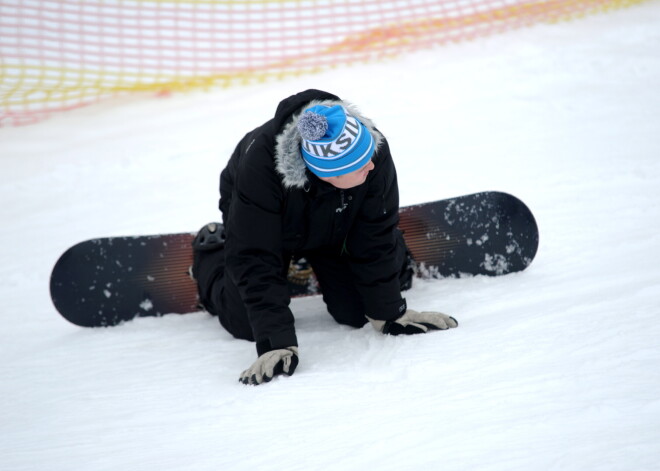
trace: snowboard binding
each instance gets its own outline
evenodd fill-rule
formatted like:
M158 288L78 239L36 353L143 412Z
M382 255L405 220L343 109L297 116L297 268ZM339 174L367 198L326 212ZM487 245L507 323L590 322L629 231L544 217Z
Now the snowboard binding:
M221 223L211 222L202 227L197 234L192 243L193 249L196 251L209 251L217 249L224 246L225 240L224 226Z

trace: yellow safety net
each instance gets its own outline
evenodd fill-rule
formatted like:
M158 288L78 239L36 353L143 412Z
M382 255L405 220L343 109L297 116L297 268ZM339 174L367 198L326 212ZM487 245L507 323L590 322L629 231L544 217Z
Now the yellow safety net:
M53 113L90 104L107 97L129 92L149 92L158 93L250 83L319 71L365 61L373 61L440 44L471 39L543 22L555 22L638 3L644 0L324 0L276 1L150 0L0 0L0 125L17 125L35 122Z

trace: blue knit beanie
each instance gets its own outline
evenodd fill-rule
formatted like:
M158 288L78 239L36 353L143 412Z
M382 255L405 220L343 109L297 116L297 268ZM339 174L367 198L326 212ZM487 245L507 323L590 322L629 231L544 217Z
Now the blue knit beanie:
M318 105L307 109L303 112L298 122L298 129L302 138L301 151L305 163L311 172L320 177L330 177L342 175L355 171L366 165L373 155L375 148L375 142L373 137L366 127L358 120L347 112L345 108L339 105L331 106Z

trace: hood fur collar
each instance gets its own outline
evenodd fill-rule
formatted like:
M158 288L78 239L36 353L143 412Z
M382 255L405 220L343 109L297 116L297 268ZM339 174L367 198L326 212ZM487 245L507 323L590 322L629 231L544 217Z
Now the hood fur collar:
M383 140L383 136L375 127L373 122L361 114L353 104L340 100L315 100L302 107L294 114L292 119L283 128L281 132L276 138L275 157L276 169L281 176L285 188L303 188L308 184L307 168L302 157L300 149L302 140L297 128L298 121L304 109L318 105L331 107L337 105L343 106L347 111L361 122L373 136L375 143L375 154Z

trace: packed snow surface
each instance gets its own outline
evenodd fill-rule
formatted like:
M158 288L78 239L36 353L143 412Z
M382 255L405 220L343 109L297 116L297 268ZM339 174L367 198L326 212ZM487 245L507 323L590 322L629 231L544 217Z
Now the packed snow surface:
M2 303L0 394L0 460L5 470L316 470L657 470L660 463L660 3L655 2L559 25L539 26L469 43L442 47L383 63L358 66L276 83L165 98L126 97L58 116L34 126L0 129L0 296ZM140 319L114 328L83 329L63 321L49 301L48 282L51 267L67 246L91 237L187 231L217 218L217 177L240 136L271 116L279 99L309 87L327 89L357 104L387 136L398 168L402 205L487 190L509 191L527 203L537 217L541 235L538 256L526 271L513 275L418 282L406 296L412 309L444 311L460 320L459 329L406 338L381 336L369 326L356 330L334 324L319 296L293 301L302 358L295 375L258 387L240 385L237 376L256 358L253 344L231 338L207 313Z

